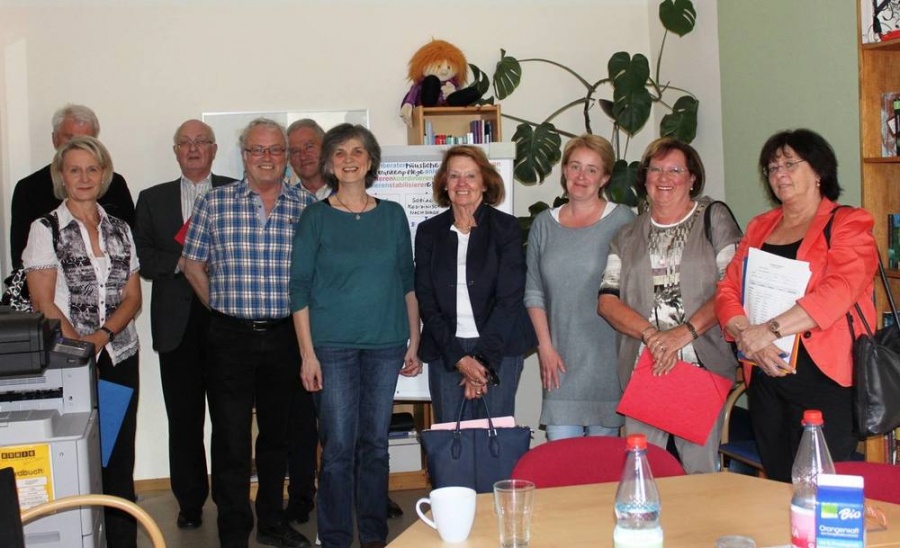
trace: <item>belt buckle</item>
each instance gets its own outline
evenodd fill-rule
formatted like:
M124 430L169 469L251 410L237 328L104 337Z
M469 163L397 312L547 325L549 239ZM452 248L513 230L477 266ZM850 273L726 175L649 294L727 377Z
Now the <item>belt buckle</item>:
M271 321L265 320L249 320L250 326L252 331L259 332L263 332L268 330L271 325Z

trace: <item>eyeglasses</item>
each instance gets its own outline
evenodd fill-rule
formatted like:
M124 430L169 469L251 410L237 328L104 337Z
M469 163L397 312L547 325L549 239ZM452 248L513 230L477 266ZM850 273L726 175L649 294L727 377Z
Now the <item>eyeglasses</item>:
M660 167L655 166L651 166L647 168L647 174L654 176L661 176L663 173L672 177L677 177L687 173L688 169L678 167L665 169Z
M806 162L806 160L798 160L794 161L787 161L783 164L771 164L766 167L764 171L766 176L770 177L776 175L783 170L784 172L788 173L793 172L800 163Z
M202 148L214 144L214 142L210 140L206 139L199 139L194 141L190 140L186 140L180 141L176 143L176 147L180 149L189 149L192 147Z
M256 146L249 148L245 148L244 151L248 153L254 157L263 157L267 152L271 156L280 156L284 155L286 151L285 147L276 145L268 147Z
M298 147L294 147L289 149L290 156L296 156L301 154L305 152L307 153L312 152L317 148L316 144L312 143L307 143Z

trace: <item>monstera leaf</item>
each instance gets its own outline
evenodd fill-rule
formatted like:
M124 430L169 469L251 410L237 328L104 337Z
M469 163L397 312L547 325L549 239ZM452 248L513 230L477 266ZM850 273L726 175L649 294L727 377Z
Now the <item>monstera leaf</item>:
M535 127L524 123L519 125L512 139L516 144L516 156L514 170L515 178L524 184L530 185L542 182L551 172L554 166L559 162L561 155L560 149L561 139L553 124L545 122Z
M663 25L667 30L676 34L681 37L692 31L696 22L696 12L690 0L665 0L660 4L659 11L659 17Z
M696 137L697 121L697 115L699 103L696 98L688 96L682 96L676 102L673 107L673 112L664 116L660 125L660 131L662 136L670 136L682 142L689 143Z
M490 90L490 81L487 74L482 71L474 64L469 64L469 67L473 75L473 81L472 86L474 86L482 97Z
M650 75L650 69L648 60L644 55L636 54L633 58L626 52L618 52L611 57L608 66L609 78L614 88L612 116L621 128L629 134L633 134L639 131L650 117L652 98L650 93L646 86Z
M521 66L518 60L513 57L506 55L506 51L501 49L501 57L496 66L496 70L493 79L493 84L497 99L502 100L511 94L520 84L522 72Z
M625 160L620 159L615 162L609 183L606 188L607 195L611 201L627 205L633 207L638 205L639 200L634 186L640 164L637 161L629 163Z
M517 217L522 237L523 247L527 248L528 236L531 227L536 217L542 212L550 208L551 206L542 201L534 202L528 209L530 215L526 217ZM557 208L568 202L568 198L564 195L555 197L552 207Z

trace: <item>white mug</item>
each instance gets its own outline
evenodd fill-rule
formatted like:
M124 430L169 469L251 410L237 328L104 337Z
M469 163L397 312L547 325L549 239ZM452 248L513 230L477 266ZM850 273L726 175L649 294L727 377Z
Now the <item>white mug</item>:
M420 498L416 504L416 511L419 517L428 525L437 530L442 540L449 543L457 543L466 540L473 524L476 507L476 493L473 489L465 487L445 487L432 490L428 498ZM424 504L428 504L431 508L433 521L426 516L420 507Z

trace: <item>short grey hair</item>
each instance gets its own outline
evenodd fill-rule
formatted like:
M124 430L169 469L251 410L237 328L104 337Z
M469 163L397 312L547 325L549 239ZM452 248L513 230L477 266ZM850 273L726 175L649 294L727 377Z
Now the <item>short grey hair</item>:
M246 140L249 133L252 129L260 126L279 131L285 144L287 143L287 138L284 126L278 122L268 118L260 117L253 120L245 127L240 136L239 141L239 145L242 152L246 147Z
M195 121L199 122L207 129L214 144L216 143L216 137L213 128L204 122L195 119L191 119L183 122L177 127L173 135L173 143L178 144L179 135L184 125L191 121Z
M290 136L295 131L302 128L308 128L313 130L320 142L324 139L325 131L315 120L309 118L305 118L294 121L287 127L287 135Z
M95 137L82 135L74 137L65 144L59 147L56 152L50 167L54 194L56 198L62 200L68 196L63 181L63 171L65 154L73 150L83 150L92 155L102 168L102 174L100 190L98 198L104 196L110 186L114 173L112 159L106 147Z
M81 123L86 123L91 125L94 131L92 136L97 137L100 133L100 123L94 111L87 106L69 103L57 110L54 114L52 120L53 133L57 133L65 119L71 119Z

